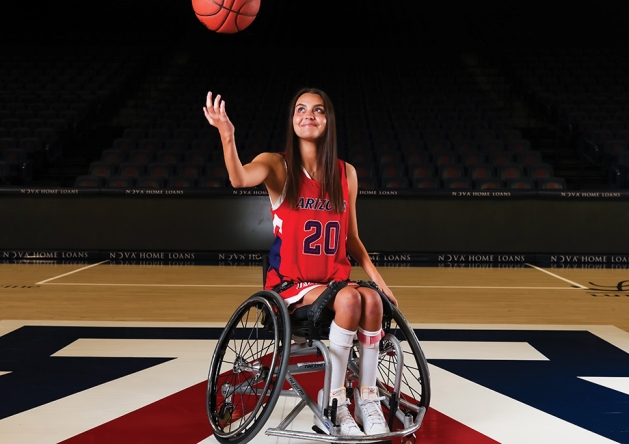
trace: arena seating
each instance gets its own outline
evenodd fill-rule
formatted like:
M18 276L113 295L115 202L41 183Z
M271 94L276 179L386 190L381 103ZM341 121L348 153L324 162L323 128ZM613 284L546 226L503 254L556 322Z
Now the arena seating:
M357 169L361 189L437 189L456 188L477 189L514 187L508 180L515 174L537 189L539 178L553 177L553 167L512 122L505 103L492 97L493 92L478 88L476 80L467 75L467 68L458 61L446 58L422 71L418 71L396 83L383 82L388 73L376 71L369 74L380 78L383 89L366 93L362 85L374 80L370 78L337 78L340 83L331 93L336 105L340 157L352 163ZM204 59L190 56L179 73L169 70L167 79L159 76L151 77L152 84L142 86L136 93L138 106L128 124L95 161L109 161L115 166L110 175L119 176L131 175L136 181L144 177L162 177L161 186L229 187L217 133L205 120L200 110L208 88L202 74L210 68ZM249 88L239 79L217 78L213 90L233 91L231 96L226 96L228 111L237 128L237 144L243 162L249 161L260 152L281 150L286 115L282 113L293 90L281 85L256 84L253 78ZM257 102L247 103L249 90L263 91ZM129 162L140 163L129 171ZM512 165L508 173L504 165Z
M46 168L60 160L64 146L88 129L86 123L90 116L108 104L128 81L134 69L138 66L137 55L131 51L101 50L98 54L78 53L63 45L56 46L34 45L25 49L21 46L3 48L0 76L0 158L10 165L9 185L19 186L31 185Z
M195 39L197 34L182 35L180 40L163 49L163 56L148 62L150 50L122 45L95 53L70 51L66 47L28 51L17 48L3 55L0 71L0 160L10 164L7 184L20 185L38 182L38 173L58 160L65 142L98 126L111 128L107 136L85 136L93 145L84 157L88 158L78 176L89 175L93 161L111 163L103 186L137 185L142 177L153 186L231 187L224 174L215 164L222 161L217 130L209 127L200 110L208 89L223 93L231 117L237 128L237 144L243 161L248 161L261 151L280 151L284 140L287 98L299 87L309 82L329 92L336 107L340 157L356 165L361 189L509 189L520 178L517 188L568 187L587 187L579 178L583 158L597 175L606 170L609 181L598 186L624 186L627 145L629 141L629 92L623 80L629 71L625 49L512 48L486 55L480 48L471 62L466 53L419 49L406 63L388 63L396 54L370 54L383 48L360 48L355 52L329 50L319 72L307 72L310 67L298 61L286 66L283 53L247 51L247 57L233 57L229 48L213 47L213 58ZM540 131L554 132L556 127L563 139L541 141ZM216 67L216 59L224 60L229 69ZM16 167L13 162L25 158L31 163ZM558 147L574 147L574 154Z
M609 47L559 48L535 49L523 49L503 55L503 67L510 80L520 91L535 111L549 122L557 126L562 137L567 141L567 145L589 163L590 169L607 171L612 179L602 186L629 186L619 172L620 158L627 149L626 143L629 139L629 92L625 80L629 70L626 48Z

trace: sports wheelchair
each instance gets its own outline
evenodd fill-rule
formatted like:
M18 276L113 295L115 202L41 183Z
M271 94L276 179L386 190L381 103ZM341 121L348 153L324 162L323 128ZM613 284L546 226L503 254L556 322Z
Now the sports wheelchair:
M326 339L334 314L326 305L347 282L332 282L312 305L300 307L290 315L278 291L259 291L242 303L229 320L216 346L210 365L206 397L207 414L217 440L222 443L245 443L253 439L262 429L272 412L280 395L297 397L301 400L276 428L270 428L265 431L266 435L326 442L348 443L385 441L414 442L414 433L419 429L430 402L430 382L427 362L414 332L401 313L386 297L373 282L357 281L358 285L372 287L382 296L384 309L383 328L385 335L380 342L377 384L382 400L384 414L389 423L390 433L364 436L339 436L340 427L336 424L336 398L330 406L330 360L328 348L322 341ZM330 429L324 432L313 427L314 432L290 430L289 426L306 406ZM358 347L356 340L349 359L346 381L348 398L352 400L351 391L357 384L359 372ZM323 405L328 408L319 408L316 393L308 393L306 380L299 382L302 374L310 380L315 372L323 373Z

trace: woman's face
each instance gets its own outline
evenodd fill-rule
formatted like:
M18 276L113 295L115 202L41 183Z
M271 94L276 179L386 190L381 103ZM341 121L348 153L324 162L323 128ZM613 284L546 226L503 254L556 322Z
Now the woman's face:
M325 132L327 122L326 113L323 100L318 94L306 93L299 97L296 103L293 116L293 125L296 135L301 139L310 141L314 141L320 138Z

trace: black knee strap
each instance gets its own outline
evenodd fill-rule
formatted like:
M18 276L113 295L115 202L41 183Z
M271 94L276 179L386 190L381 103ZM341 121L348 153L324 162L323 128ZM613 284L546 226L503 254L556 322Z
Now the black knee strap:
M308 317L307 323L312 335L312 339L320 339L320 327L319 320L323 311L324 311L328 304L336 295L339 291L348 285L348 281L341 281L339 282L330 282L327 287L309 308L307 313Z

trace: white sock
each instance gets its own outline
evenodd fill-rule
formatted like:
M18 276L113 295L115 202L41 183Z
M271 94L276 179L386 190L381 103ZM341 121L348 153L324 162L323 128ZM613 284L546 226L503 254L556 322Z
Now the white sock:
M349 353L353 343L355 332L341 328L332 320L329 337L330 344L329 348L331 361L331 384L330 389L334 390L345 386L348 361L349 359Z
M366 331L361 328L359 328L359 365L360 369L359 382L359 387L372 387L376 385L378 363L379 351L379 342L383 334L381 329L375 332Z

